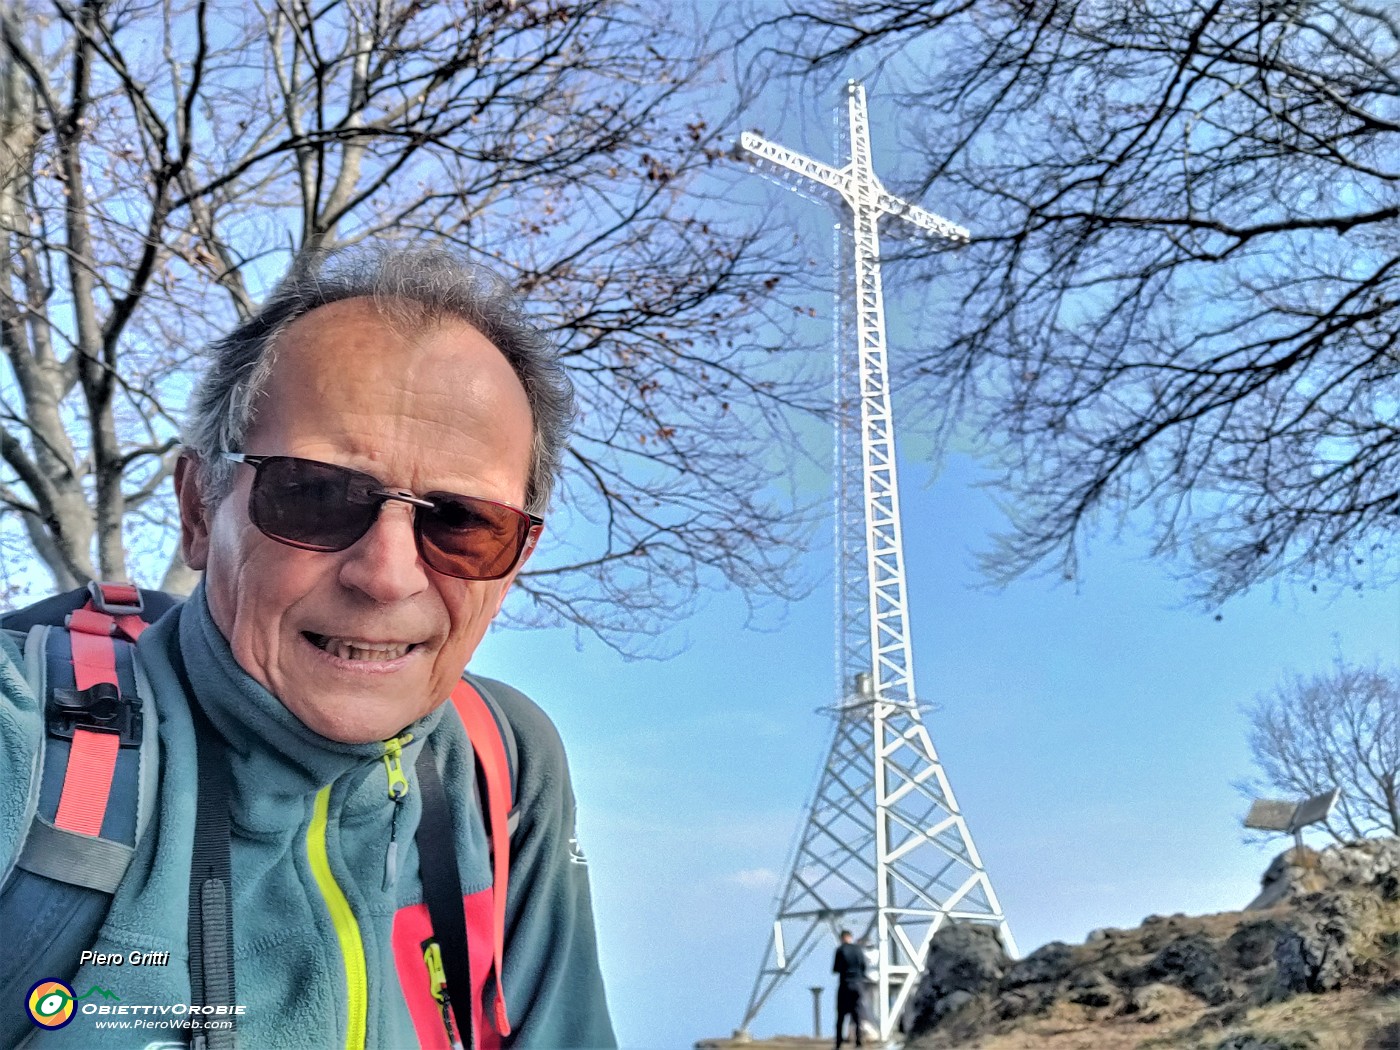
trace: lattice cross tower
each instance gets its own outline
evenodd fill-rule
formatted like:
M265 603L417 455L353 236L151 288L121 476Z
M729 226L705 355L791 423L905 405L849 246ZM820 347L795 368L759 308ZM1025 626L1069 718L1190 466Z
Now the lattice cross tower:
M873 172L864 88L853 80L848 85L849 164L839 170L748 132L740 140L764 170L780 173L802 192L816 186L836 193L853 215L850 236L843 239L842 324L837 341L837 463L838 695L834 736L794 852L772 932L741 1027L746 1030L773 993L816 948L835 946L822 932L847 927L876 954L871 1004L882 1039L890 1039L923 966L931 937L944 922L954 919L996 926L1009 952L1016 950L1007 922L922 717L915 681L910 638L880 266L880 221L887 215L898 219L899 232L965 243L969 231L887 192Z

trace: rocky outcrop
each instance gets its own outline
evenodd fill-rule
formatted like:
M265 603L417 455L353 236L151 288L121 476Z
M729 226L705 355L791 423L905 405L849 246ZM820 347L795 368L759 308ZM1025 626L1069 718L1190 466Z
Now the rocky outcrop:
M1366 839L1343 847L1320 851L1291 849L1277 856L1262 876L1260 893L1245 910L1260 910L1298 901L1311 893L1372 887L1393 900L1400 896L1400 838Z
M1261 894L1246 911L1209 916L1151 916L1136 930L1096 930L1083 945L1048 944L1020 961L1008 959L993 927L957 924L941 928L933 940L922 979L906 1013L906 1029L916 1046L956 1047L970 1041L1029 1031L1037 1019L1115 1026L1118 1031L1152 1024L1154 1045L1164 1030L1184 1032L1182 1046L1208 1046L1213 1050L1300 1050L1320 1046L1307 1030L1253 1031L1251 1018L1268 1016L1273 1004L1293 1003L1300 996L1323 997L1374 988L1377 1002L1393 1003L1400 1018L1400 839L1380 839L1324 850L1292 850L1276 859L1265 874ZM1353 1045L1370 1048L1367 1038L1388 1039L1386 1025L1377 1023ZM1383 989L1394 981L1393 998Z
M967 924L949 924L935 933L922 980L910 1005L914 1031L935 1027L940 1019L980 996L992 993L997 989L1009 966L1009 961L996 930L992 927Z

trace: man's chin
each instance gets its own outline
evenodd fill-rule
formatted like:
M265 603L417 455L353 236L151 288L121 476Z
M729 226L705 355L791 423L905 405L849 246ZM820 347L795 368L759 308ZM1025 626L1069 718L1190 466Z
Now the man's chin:
M283 702L286 709L304 725L315 733L329 740L344 744L362 744L385 741L397 735L418 717L405 715L399 704L391 705L370 699L338 696L334 699L304 698Z

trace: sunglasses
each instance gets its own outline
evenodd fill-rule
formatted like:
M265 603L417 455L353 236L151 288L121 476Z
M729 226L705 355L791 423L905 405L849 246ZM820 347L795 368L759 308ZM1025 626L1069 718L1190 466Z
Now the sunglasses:
M440 574L468 580L494 580L504 577L517 565L532 539L543 528L543 520L511 505L484 498L437 492L419 496L407 491L388 488L375 476L344 467L307 459L225 452L222 458L251 466L255 472L249 500L249 519L265 536L294 548L320 552L338 552L353 546L371 529L384 502L403 501L416 509L413 516L416 546L423 563Z

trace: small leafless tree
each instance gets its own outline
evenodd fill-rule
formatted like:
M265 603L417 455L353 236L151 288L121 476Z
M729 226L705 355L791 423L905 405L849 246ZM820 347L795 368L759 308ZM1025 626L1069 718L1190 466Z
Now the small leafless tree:
M914 129L905 145L919 172L905 191L971 226L973 245L940 259L936 303L941 341L917 363L988 436L1001 458L1013 527L988 560L999 577L1051 565L1072 579L1082 541L1103 519L1132 514L1152 532L1157 553L1183 557L1199 598L1214 605L1270 577L1386 585L1400 569L1400 400L1400 12L1392 5L1361 0L1262 3L1239 0L969 2L965 0L815 1L758 6L754 38L804 76L884 69L880 85Z
M772 484L781 477L787 410L805 391L767 327L772 289L789 270L763 233L705 200L705 181L723 168L734 114L716 109L714 52L724 40L671 25L672 8L623 0L554 0L437 4L390 0L319 4L297 0L211 5L199 0L110 3L97 0L0 0L0 348L9 371L0 368L0 589L30 578L37 558L61 588L98 576L185 588L191 574L172 556L170 477L195 354L213 336L246 315L298 252L369 241L434 238L505 271L557 338L580 393L582 413L562 493L574 523L519 583L535 603L525 617L578 624L625 648L669 625L707 581L739 583L750 597L788 593L793 531Z
M1269 692L1260 695L1247 711L1250 723L1249 746L1259 777L1239 784L1241 792L1256 797L1278 795L1295 800L1340 788L1340 798L1324 827L1337 841L1345 841L1375 834L1400 835L1400 667L1352 666L1338 658L1330 671L1310 676L1294 675Z

